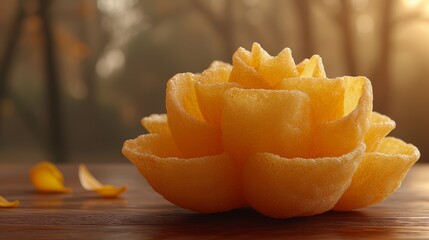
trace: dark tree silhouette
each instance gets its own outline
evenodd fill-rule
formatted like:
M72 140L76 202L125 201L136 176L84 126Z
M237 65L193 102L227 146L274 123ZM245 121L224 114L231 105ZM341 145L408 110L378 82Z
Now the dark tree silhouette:
M355 76L358 75L355 57L355 41L354 43L355 36L355 32L353 28L354 25L351 16L352 8L349 0L341 0L341 10L338 15L339 17L337 21L342 32L344 39L343 43L344 47L343 49L346 61L347 75Z
M297 11L299 22L301 26L300 30L301 40L301 52L304 57L308 57L313 55L315 52L314 44L313 39L314 38L313 33L313 23L311 17L311 12L309 0L294 0L295 6L295 7Z
M39 12L42 24L42 33L44 37L46 78L47 82L47 95L46 93L48 109L50 138L50 148L53 160L57 162L66 162L65 145L65 141L63 131L62 120L61 103L58 72L57 73L57 67L55 45L52 29L52 24L50 12L51 1L47 0L39 0Z
M11 33L7 41L3 56L1 56L0 61L0 106L8 93L7 90L9 88L8 81L9 79L13 61L15 56L15 50L16 52L18 42L21 35L23 22L25 15L23 8L23 0L19 0L17 6L15 16L15 18L10 29ZM0 128L1 126L1 115L0 113Z
M226 7L225 5L225 10L223 16L217 16L208 5L206 5L205 1L195 0L191 1L192 5L193 3L194 8L200 11L202 16L205 17L209 24L216 31L218 35L221 39L224 46L224 55L226 60L236 51L234 31L235 29L234 14L234 3L237 1L228 1L230 0L225 1Z

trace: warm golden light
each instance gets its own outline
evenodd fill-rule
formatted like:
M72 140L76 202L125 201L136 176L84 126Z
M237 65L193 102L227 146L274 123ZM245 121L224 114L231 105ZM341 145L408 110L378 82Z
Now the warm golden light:
M422 0L404 0L404 4L409 7L416 7L422 3Z
M372 31L374 27L374 21L372 17L370 15L366 14L361 14L363 15L358 16L356 20L356 26L358 31L362 33L367 33Z

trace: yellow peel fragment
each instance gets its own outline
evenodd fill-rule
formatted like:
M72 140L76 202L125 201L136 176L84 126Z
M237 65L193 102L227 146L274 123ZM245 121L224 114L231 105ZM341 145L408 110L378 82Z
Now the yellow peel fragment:
M377 152L370 152L365 153L361 163L353 176L351 185L336 204L333 210L340 211L350 211L355 209L362 208L381 202L400 187L402 181L405 177L407 173L414 164L420 157L420 152L416 147L401 140L393 137L387 137L382 140Z
M141 121L142 126L150 133L154 133L162 135L171 135L171 133L168 125L167 116L166 114L153 114L149 116L142 118Z
M313 55L308 61L304 60L303 62L299 64L298 69L302 69L301 71L297 70L301 73L299 77L304 78L314 77L321 78L326 78L326 74L324 68L321 57L318 55Z
M117 197L127 189L127 186L118 187L111 185L105 185L101 183L90 173L88 169L84 164L80 164L79 169L79 176L80 182L84 189L91 191L97 192L99 194L104 197Z
M38 164L30 170L30 178L33 185L39 192L50 193L67 193L72 191L71 189L64 186L64 179L63 175L54 164L45 161Z
M14 200L16 201L11 202L7 200L1 196L0 197L0 208L8 208L15 207L19 206L19 200Z

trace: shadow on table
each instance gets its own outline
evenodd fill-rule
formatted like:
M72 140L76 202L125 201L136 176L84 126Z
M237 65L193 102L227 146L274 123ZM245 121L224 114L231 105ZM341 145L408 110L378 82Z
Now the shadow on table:
M382 237L391 237L395 236L395 227L383 226L383 221L372 216L370 217L363 212L328 212L317 216L286 219L274 219L265 217L251 209L238 209L226 213L207 215L198 214L188 215L180 215L176 214L159 218L159 222L153 222L155 231L149 235L154 239L180 239L216 237L226 238L249 237L261 239L267 238L286 237L300 237L304 236L313 237L352 237L354 236L375 238ZM167 222L165 218L170 218Z

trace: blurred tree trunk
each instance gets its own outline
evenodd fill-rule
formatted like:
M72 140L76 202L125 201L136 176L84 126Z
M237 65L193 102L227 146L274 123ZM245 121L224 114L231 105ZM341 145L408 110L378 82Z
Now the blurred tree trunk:
M344 53L346 62L346 75L354 76L358 75L356 67L355 55L354 30L353 24L354 22L352 17L351 19L352 9L350 4L350 0L341 0L341 10L339 14L338 23L339 24L343 34Z
M95 80L96 76L95 66L98 59L103 49L100 45L97 36L98 31L99 33L99 28L93 26L92 19L98 22L99 18L98 11L94 9L97 6L90 6L95 3L88 1L82 1L78 4L81 4L80 8L83 8L81 15L80 26L80 34L82 37L82 41L87 45L89 50L87 56L83 60L81 65L82 69L82 78L87 88L87 95L85 99L85 105L89 110L90 117L96 109L96 98L97 92Z
M380 28L380 42L379 47L378 62L376 66L375 70L373 74L373 86L375 94L374 105L374 109L381 112L388 114L390 113L389 105L390 91L390 68L392 57L392 19L395 1L391 0L383 0L380 17L381 17Z
M273 28L272 35L275 41L276 40L278 41L274 44L282 48L286 46L288 46L288 41L287 37L282 30L284 27L281 21L279 21L279 17L282 15L281 11L284 7L280 4L287 4L287 2L281 1L274 1L271 5L271 12L276 14L270 14L270 21L269 26L270 24Z
M30 107L29 109L22 99L10 92L8 81L10 81L10 73L13 67L13 60L17 53L17 49L23 30L24 32L23 22L28 13L24 11L25 7L23 0L19 0L17 3L15 17L10 28L11 33L5 45L4 55L0 59L0 109L5 99L10 98L16 108L16 112L27 127L36 138L39 145L49 151L49 145L46 130L42 128L42 127L39 121ZM0 112L0 129L2 126L2 116Z
M22 0L19 0L16 9L15 18L10 29L10 35L6 43L3 54L0 59L0 110L3 103L3 101L8 93L7 91L9 87L8 82L9 79L13 61L22 30L22 25L25 15L23 8L23 4ZM0 129L1 127L2 114L0 111Z
M302 54L301 58L308 58L312 56L315 52L313 41L313 28L311 16L311 12L309 0L294 0L295 7L297 11L298 17L301 27L300 31L301 37Z
M234 11L235 7L234 5L237 1L226 0L225 3L224 15L220 17L216 15L214 11L206 4L206 1L195 0L191 2L193 4L194 8L201 12L201 15L206 18L208 22L213 28L221 39L224 46L224 59L229 59L230 57L236 50L234 32L235 28L234 15Z
M45 66L47 82L47 100L49 124L48 128L50 132L50 151L52 156L52 160L56 162L66 162L65 145L65 141L63 131L63 123L62 119L60 89L56 58L55 43L53 36L51 15L50 13L51 1L47 0L39 0L39 13L41 18L42 28L42 34L44 38L45 56Z
M102 54L109 39L105 31L103 31L101 27L102 16L96 5L96 2L90 1L79 1L80 17L80 36L82 36L82 41L87 45L89 50L86 57L82 61L81 65L82 73L82 78L87 88L87 95L84 99L83 108L85 112L84 113L88 120L85 122L88 124L87 128L90 132L88 137L92 138L92 141L96 141L100 139L105 139L104 132L100 128L100 120L99 122L100 114L97 105L97 78L96 65L99 59ZM96 148L98 145L94 145Z

